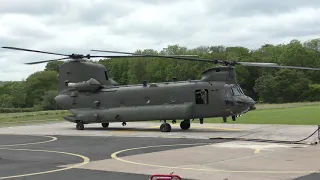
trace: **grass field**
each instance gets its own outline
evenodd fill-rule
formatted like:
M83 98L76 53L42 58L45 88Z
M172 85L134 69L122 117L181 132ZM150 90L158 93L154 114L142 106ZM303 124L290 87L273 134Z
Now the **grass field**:
M265 104L257 106L257 110L249 112L245 114L238 118L235 122L230 118L228 118L228 123L247 124L283 124L306 125L316 125L320 124L320 101L315 103L301 103L279 104L275 104L269 105ZM223 122L221 118L212 118L210 119L206 119L205 122L210 123L219 123Z
M320 102L305 102L303 103L274 104L256 104L257 109L253 111L247 113L238 118L234 123L230 117L227 123L250 124L285 124L308 125L316 125L320 124ZM50 122L55 122L62 121L64 116L70 115L68 111L43 111L39 112L12 113L0 113L0 126L10 126L26 124L34 124ZM223 123L222 118L209 118L205 119L205 123ZM199 121L193 121L195 123Z

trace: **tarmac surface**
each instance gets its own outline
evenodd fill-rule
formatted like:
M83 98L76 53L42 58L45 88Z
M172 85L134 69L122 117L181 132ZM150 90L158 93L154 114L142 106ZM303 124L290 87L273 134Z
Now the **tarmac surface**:
M184 179L217 179L226 180L237 179L241 180L248 179L320 179L319 164L320 148L319 144L310 145L318 140L317 133L306 140L295 144L291 142L306 138L316 130L316 126L261 125L225 124L192 124L190 129L186 131L181 130L178 124L172 125L172 131L168 133L159 132L160 123L129 123L123 128L120 123L111 123L109 128L102 128L100 124L86 125L84 130L78 131L72 123L64 122L58 123L9 127L0 128L0 179L34 179L38 180L77 179L98 179L148 180L152 174L169 174L173 172ZM246 138L244 139L220 139L220 137L237 138ZM256 139L274 140L260 142Z

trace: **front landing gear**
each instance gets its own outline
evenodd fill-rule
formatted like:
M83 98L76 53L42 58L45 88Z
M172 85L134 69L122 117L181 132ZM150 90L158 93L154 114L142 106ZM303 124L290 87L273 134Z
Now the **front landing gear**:
M227 117L223 117L223 122L227 122Z
M236 121L236 116L231 116L233 121ZM227 122L227 117L223 117L223 122Z
M84 124L82 122L78 122L76 126L76 129L79 130L83 130L84 128Z
M167 123L163 123L162 125L161 123L160 130L162 132L170 132L171 130L171 125Z

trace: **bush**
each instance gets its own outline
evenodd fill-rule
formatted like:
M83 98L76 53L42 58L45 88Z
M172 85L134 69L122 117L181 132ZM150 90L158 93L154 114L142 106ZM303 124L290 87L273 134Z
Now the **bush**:
M34 112L39 110L36 108L0 108L0 113L12 113L27 112Z
M312 101L310 102L316 101L320 101L320 84L312 84L309 86L309 90L303 94L305 94L305 100L308 101Z

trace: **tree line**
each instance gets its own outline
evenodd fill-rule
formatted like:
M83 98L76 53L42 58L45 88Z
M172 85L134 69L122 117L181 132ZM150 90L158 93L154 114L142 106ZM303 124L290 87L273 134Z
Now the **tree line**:
M252 97L257 101L268 103L284 103L304 101L320 101L320 71L271 68L253 67L238 66L237 64L236 69L238 82L241 86L247 95ZM264 44L260 48L252 50L245 47L235 46L236 47L216 46L201 46L194 48L189 48L177 45L170 45L160 51L151 49L137 50L136 53L163 55L196 55L200 58L213 58L223 60L230 60L252 62L270 62L290 66L299 66L320 67L320 38L302 42L295 39L286 44ZM140 83L145 80L149 82L158 82L169 81L176 77L179 80L200 79L202 72L217 65L202 62L160 58L141 58L137 57L128 59L124 58L116 59L101 59L94 63L100 63L107 67L109 75L121 85ZM43 71L39 71L32 74L24 81L20 81L4 82L0 83L0 112L14 112L25 111L48 110L59 109L54 101L54 97L58 94L58 68L62 61L48 62Z

